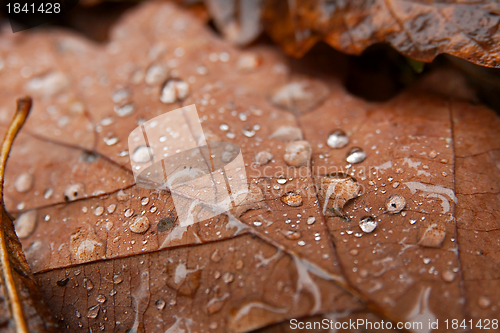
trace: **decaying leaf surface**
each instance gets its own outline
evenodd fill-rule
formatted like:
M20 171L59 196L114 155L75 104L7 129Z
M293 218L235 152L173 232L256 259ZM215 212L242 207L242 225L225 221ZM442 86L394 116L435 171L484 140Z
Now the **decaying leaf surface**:
M42 293L54 314L68 330L143 331L247 331L292 318L324 314L335 319L367 310L385 320L426 322L430 319L492 318L498 311L500 296L484 289L498 290L498 260L495 248L498 211L498 118L486 108L435 93L431 84L418 85L385 103L369 103L346 93L337 76L319 75L300 68L271 47L257 46L241 51L214 37L206 27L172 4L145 4L126 15L113 31L109 44L96 45L63 31L1 35L2 54L12 60L1 70L0 120L8 119L13 95L29 91L36 94L33 114L15 146L7 171L6 208L31 223L32 232L24 232L23 245L28 261L40 282ZM127 148L128 135L138 124L184 105L196 104L207 140L234 142L241 147L251 191L243 206L204 222L185 227L178 223L170 193L147 190L134 185ZM312 151L311 161L298 168L289 167L284 157L288 143L306 139ZM172 79L188 84L188 93L165 105L161 100L164 84ZM350 139L344 148L329 148L328 137L338 128ZM405 199L405 209L394 214L386 200L393 194ZM139 216L149 227L139 232L131 225ZM359 222L369 216L376 229L361 228ZM273 156L254 164L257 153L265 151ZM331 196L330 214L323 212L324 199ZM342 186L332 194L320 184ZM320 95L310 91L308 87L321 87ZM165 129L166 135L175 135L175 129ZM341 181L332 181L333 175L342 175Z
M447 53L484 66L499 67L499 19L500 7L496 1L469 2L452 1L440 2L380 0L376 1L289 1L279 0L257 1L241 1L207 0L208 8L216 23L227 39L238 44L245 44L253 40L264 30L289 54L299 57L303 55L318 41L323 40L337 49L352 54L359 54L369 46L375 43L388 43L406 56L422 61L430 61L438 54Z
M6 211L2 200L5 169L7 159L14 140L30 111L32 102L30 98L23 98L18 100L17 110L11 124L8 129L1 147L0 158L0 201L2 201L1 214L0 247L0 258L1 274L0 278L2 306L1 311L1 325L3 330L13 332L58 332L57 326L38 289L36 280L31 272L22 250L22 246L14 230L13 220Z

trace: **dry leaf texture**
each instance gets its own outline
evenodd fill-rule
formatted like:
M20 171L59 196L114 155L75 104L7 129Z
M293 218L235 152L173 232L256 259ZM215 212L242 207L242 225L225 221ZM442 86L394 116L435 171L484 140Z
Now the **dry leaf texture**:
M18 217L18 230L24 228L23 246L28 261L39 280L44 298L65 329L77 332L103 331L156 332L247 331L292 318L324 314L333 319L366 310L386 321L427 321L431 319L494 319L500 305L498 230L500 119L489 109L452 98L453 86L445 94L435 94L432 84L420 84L384 103L369 103L347 93L336 76L308 75L270 46L255 46L242 52L214 36L205 26L172 4L147 3L128 13L113 29L110 42L99 46L67 32L1 34L0 43L5 65L1 72L0 120L5 124L12 114L13 96L28 92L34 95L34 111L15 145L7 170L6 208ZM135 186L127 150L127 136L138 124L171 110L195 103L208 141L236 142L242 149L251 191L245 207L187 227L178 224L170 193L163 191L151 191ZM308 141L312 154L310 162L298 168L288 166L284 158L287 144L298 140ZM163 85L170 77L188 84L190 92L167 105L160 100ZM329 148L330 134L340 128L350 141L342 148ZM137 215L148 219L150 226L144 233L132 233L130 223ZM330 194L317 184L341 186L323 213L324 198ZM175 136L175 129L166 129L166 136ZM308 148L300 153L300 158L308 158ZM444 83L434 85L446 92Z

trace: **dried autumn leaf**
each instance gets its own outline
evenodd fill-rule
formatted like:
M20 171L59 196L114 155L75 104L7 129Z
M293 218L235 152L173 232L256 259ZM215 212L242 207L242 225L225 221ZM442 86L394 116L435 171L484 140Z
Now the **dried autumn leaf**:
M493 318L500 301L500 295L485 292L484 286L498 291L498 268L493 245L498 217L498 188L485 186L498 183L498 173L483 175L476 170L495 169L499 156L498 117L486 108L454 98L467 87L457 87L442 73L384 103L369 103L346 92L337 76L302 69L303 63L293 63L270 46L257 45L243 52L214 37L207 28L172 4L148 3L127 14L113 30L109 44L97 45L69 33L58 31L0 36L3 54L16 54L18 60L1 70L0 121L10 115L7 106L15 92L29 91L37 95L32 115L14 148L7 173L6 204L10 211L35 217L34 230L22 240L28 260L39 279L44 297L67 330L142 331L248 331L292 318L316 315L340 319L345 315L369 312L366 318L400 321L457 318ZM187 226L179 224L170 192L146 190L135 185L129 158L141 160L141 154L127 155L127 135L139 125L161 114L195 103L208 141L236 142L243 151L251 192L241 207L203 222ZM284 157L289 141L305 140L312 151L311 162L296 168L287 166ZM405 198L405 208L397 214L388 213L386 202L392 194ZM350 142L337 150L328 145L328 137L340 128ZM305 89L280 89L304 81L313 87L321 87L321 95ZM358 224L368 215L376 225L369 234ZM323 214L322 209L326 197L341 214ZM134 232L133 225L138 217L150 224L146 231ZM286 90L287 103L277 105L273 93ZM427 230L445 231L444 238L435 243ZM178 134L175 128L165 129L165 145ZM25 66L32 71L26 79L18 74ZM176 101L167 105L161 101L166 93ZM318 184L334 185L333 192L321 190ZM257 165L252 163L258 155L270 156ZM172 89L171 79L189 89ZM483 244L467 242L480 234ZM479 229L474 225L476 217L484 224Z
M4 177L6 162L14 140L25 121L31 108L31 98L20 98L17 104L17 110L11 124L7 130L1 149L0 156L0 201L2 201L2 213L0 233L0 260L1 272L0 278L2 306L2 328L12 332L54 332L58 331L56 324L39 291L36 280L31 272L22 250L22 246L15 232L12 217L6 212L3 202Z
M374 43L388 43L406 56L420 61L429 62L438 54L446 53L483 66L500 67L499 47L500 43L499 21L500 7L497 1L487 1L466 3L458 1L437 2L385 0L369 1L365 0L347 1L290 1L278 0L256 1L249 0L241 1L207 0L207 7L216 24L228 40L240 45L249 44L264 30L290 55L301 57L318 41L323 40L337 49L350 54L358 54Z

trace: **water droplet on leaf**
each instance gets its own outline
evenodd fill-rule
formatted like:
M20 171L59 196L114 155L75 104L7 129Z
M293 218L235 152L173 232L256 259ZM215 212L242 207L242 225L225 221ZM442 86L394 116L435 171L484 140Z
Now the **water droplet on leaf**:
M345 147L349 142L349 139L346 134L342 130L338 129L334 131L328 136L327 143L327 145L332 148L336 148L336 149Z
M133 233L142 233L146 232L149 228L150 224L149 219L145 216L140 216L132 219L129 228Z
M359 225L363 232L368 233L370 233L374 231L377 226L377 223L372 217L368 216L366 217L364 217L360 220Z
M354 147L347 153L346 157L346 161L351 164L361 163L361 162L365 160L367 156L365 152L360 148L358 147Z
M302 141L296 141L288 143L285 150L284 159L289 166L298 167L308 166L311 158L312 150L310 144L306 141L300 140Z

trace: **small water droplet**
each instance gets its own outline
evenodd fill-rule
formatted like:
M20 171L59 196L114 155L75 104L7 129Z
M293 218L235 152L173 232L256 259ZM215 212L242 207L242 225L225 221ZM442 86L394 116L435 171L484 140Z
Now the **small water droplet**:
M69 278L66 277L62 279L57 281L56 283L58 286L62 287L66 286L68 281L69 281Z
M100 304L98 304L89 308L87 314L87 318L89 318L93 319L97 317L99 313L100 308Z
M115 274L113 277L113 282L114 284L118 284L122 282L123 281L123 277L121 275Z
M395 194L394 194L390 196L389 196L385 202L386 211L390 213L395 214L400 212L404 209L406 205L406 201L405 198L399 195Z
M175 102L184 100L187 96L189 92L189 86L187 82L181 80L175 79L171 79L165 84L161 92L160 101L166 104L170 104Z
M141 205L145 206L146 205L149 203L149 198L147 197L143 197L141 200Z
M53 190L51 188L47 189L44 193L44 197L45 199L49 199L52 195L53 194Z
M244 136L250 138L254 136L256 132L255 131L251 126L246 126L242 129L242 134L243 132Z
M491 304L491 302L486 296L482 296L478 299L478 303L479 307L483 308L484 309L489 308Z
M130 91L127 89L119 89L121 90L117 90L112 96L112 99L114 103L121 103L126 101L130 96Z
M116 209L116 204L110 204L107 208L108 213L110 214L114 213L114 212Z
M293 207L301 206L303 202L302 196L299 194L293 191L290 191L286 193L281 197L281 201L286 204Z
M311 216L310 218L309 216L306 223L309 225L311 225L315 223L316 219L316 218Z
M109 293L110 296L115 296L117 294L117 290L115 289L111 289Z
M256 163L260 164L261 165L267 164L273 157L273 156L270 152L266 151L261 151L256 154L255 159Z
M377 226L377 223L372 217L368 216L366 217L364 217L360 220L359 225L363 232L368 233L370 233L374 231Z
M114 110L116 114L120 117L125 117L131 115L135 110L136 109L134 104L132 103L130 103L123 106L114 106Z
M299 167L308 166L311 158L312 153L312 149L310 145L307 141L302 140L291 142L287 144L285 150L284 159L288 166Z
M237 260L235 266L236 269L238 270L242 269L244 264L242 260Z
M349 142L349 139L343 130L338 129L329 134L327 141L327 145L332 148L336 148L337 149L345 147Z
M396 181L396 183L395 181L392 185L393 188L397 188L400 184L400 183Z
M99 206L94 210L94 214L97 216L101 216L103 214L104 210L104 208L100 206Z
M221 256L218 250L215 250L212 254L210 258L213 262L220 262L221 258Z
M129 208L129 209L126 210L124 214L125 217L129 217L133 215L134 214L134 210Z
M94 287L93 283L90 279L86 279L85 277L84 281L84 285L85 289L90 290L92 290Z
M429 153L429 157L433 159L437 157L438 153L434 150L433 150Z
M102 294L98 294L96 298L97 302L102 304L102 303L106 302L107 298Z
M132 219L129 228L133 233L143 233L147 231L149 229L150 225L149 219L145 216L140 216Z
M157 207L155 206L151 206L150 211L152 213L153 213L157 211Z
M159 310L163 310L166 304L166 302L164 300L160 299L155 302L155 304L157 309Z
M118 138L114 136L110 136L112 137L105 137L104 136L103 141L107 144L105 145L112 146L118 143Z
M346 161L349 163L354 164L359 163L365 160L367 156L365 152L360 148L358 147L354 147L347 153L346 157Z
M296 240L301 238L302 236L300 232L299 231L295 231L291 230L284 233L285 237L286 238L290 240Z
M447 270L442 273L442 279L446 282L450 283L454 281L455 277L455 273L449 270Z
M306 245L305 241L302 240L298 242L298 245L301 246L305 246Z
M231 283L234 279L234 274L230 272L225 272L223 276L223 280L226 284Z
M262 226L262 222L258 221L254 221L253 224L253 225L258 227Z
M282 185L285 184L288 180L287 178L283 176L279 176L277 179L277 183Z
M14 186L17 192L24 193L28 191L32 188L34 180L33 176L31 174L27 173L22 173L16 180Z
M229 126L227 124L223 123L219 126L219 129L222 131L227 131L229 130Z

